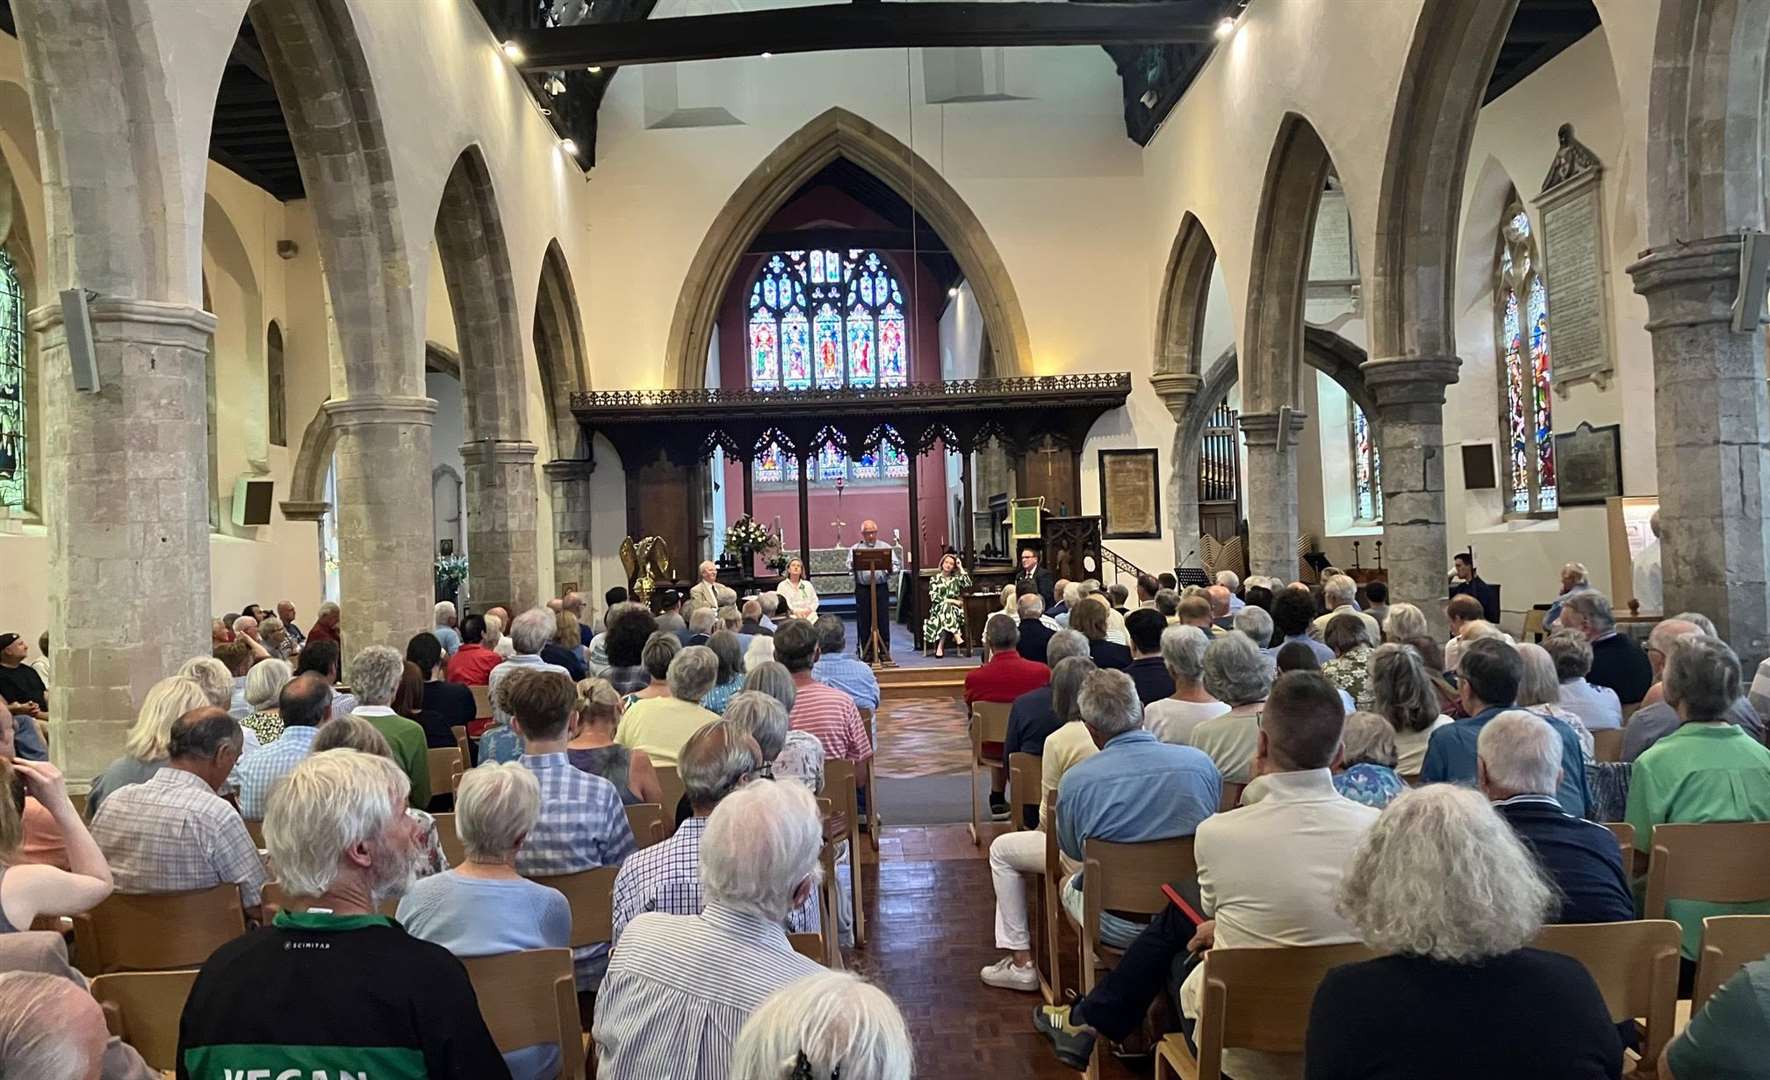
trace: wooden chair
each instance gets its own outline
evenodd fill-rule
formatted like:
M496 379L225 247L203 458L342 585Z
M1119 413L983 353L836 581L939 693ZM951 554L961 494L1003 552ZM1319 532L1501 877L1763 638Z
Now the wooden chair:
M487 719L494 716L490 690L489 685L473 685L469 687L475 703L475 719ZM465 736L465 728L461 734Z
M682 782L677 768L673 766L656 765L655 770L659 780L662 793L660 803L663 812L665 837L671 836L675 833L678 807L685 794L685 788Z
M1057 792L1051 791L1044 794L1045 869L1037 888L1038 925L1032 926L1033 936L1043 942L1043 950L1035 949L1035 962L1040 974L1041 990L1047 1004L1057 1005L1064 1000L1066 986L1063 976L1061 929L1064 922L1060 901L1060 887L1065 871L1058 839Z
M1745 964L1770 954L1770 915L1740 915L1736 916L1713 916L1703 919L1703 931L1691 1003L1692 1012L1700 1011L1710 996Z
M626 806L628 821L636 840L638 847L642 849L660 842L665 838L666 820L663 809L658 803L642 803Z
M1036 811L1040 804L1042 783L1042 756L1021 752L1009 755L1009 802L1012 827L1017 830L1037 826L1025 826L1026 810L1031 809Z
M1770 901L1770 823L1735 823L1663 824L1653 826L1643 916L1646 920L1664 918L1668 898L1727 903Z
M1611 831L1615 837L1621 850L1622 864L1626 872L1633 876L1633 867L1635 831L1633 825L1625 822L1603 822L1604 827Z
M580 1080L584 1076L585 1048L581 1033L571 950L557 947L463 959L485 1023L500 1053L544 1043L555 1043L559 1046L562 1080Z
M76 948L82 971L93 976L124 971L159 971L200 967L217 948L246 932L240 887L231 883L189 892L135 895L115 893L89 912L75 917Z
M1366 960L1377 955L1361 944L1280 948L1215 948L1207 954L1204 967L1199 1020L1195 1034L1198 1047L1196 1058L1180 1034L1166 1035L1157 1048L1154 1078L1180 1077L1190 1080L1218 1080L1222 1075L1222 1056L1225 1049L1296 1054L1303 1052L1310 1008L1321 979L1334 967Z
M1647 1034L1640 1051L1642 1062L1656 1065L1662 1048L1674 1033L1681 933L1678 923L1664 918L1629 922L1546 926L1533 943L1535 947L1573 957L1585 966L1599 988L1614 1021L1623 1022L1645 1017Z
M1242 794L1248 785L1244 783L1235 783L1226 781L1221 784L1219 813L1226 813L1239 807Z
M467 759L458 747L430 748L427 753L430 787L433 799L441 795L452 795L465 768Z
M879 814L879 804L877 796L877 788L873 781L874 777L874 758L870 757L859 767L858 782L868 793L866 809L863 820L873 851L878 852L882 821Z
M820 933L791 933L787 934L790 944L796 953L823 964L826 957L824 940Z
M537 883L556 889L566 896L572 912L572 927L570 945L575 949L612 941L613 900L612 887L619 868L610 866L561 875L530 878Z
M1534 608L1525 613L1523 621L1519 640L1523 640L1527 637L1533 641L1540 642L1545 633L1544 620L1548 610L1541 608Z
M1623 728L1597 730L1593 732L1595 760L1603 762L1616 762L1621 760L1623 741Z
M461 755L461 760L471 767L473 758L471 753L467 729L464 725L451 725L451 731L455 740L456 746Z
M198 972L195 968L171 971L117 973L101 975L91 980L90 991L102 1008L109 1032L136 1050L150 1068L159 1072L174 1072L178 1066L178 1045L180 1018Z
M840 970L843 966L840 950L839 929L839 886L836 870L836 855L842 836L830 837L826 826L826 839L820 851L819 859L822 870L822 880L819 887L819 900L822 955L819 960L832 970ZM820 797L816 800L821 820L828 824L835 810L832 799Z
M969 722L969 733L972 751L970 769L972 819L970 829L974 845L982 846L981 814L978 808L977 779L980 771L1002 768L1002 762L984 758L984 744L1005 742L1011 703L975 702L971 707Z
M850 890L853 907L853 931L855 948L865 947L865 932L862 882L859 863L859 843L860 839L856 765L851 761L831 758L825 762L825 791L830 796L834 812L846 821L850 870Z
M465 851L456 826L454 812L432 814L437 831L439 842L446 859L451 867L458 866L465 862Z

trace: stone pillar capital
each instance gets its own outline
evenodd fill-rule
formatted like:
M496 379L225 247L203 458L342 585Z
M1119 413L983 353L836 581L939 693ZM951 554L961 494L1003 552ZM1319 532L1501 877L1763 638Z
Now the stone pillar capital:
M1278 412L1265 413L1243 413L1238 416L1237 421L1245 440L1251 447L1272 448L1277 446L1280 437L1281 419L1286 414ZM1294 438L1304 429L1307 417L1305 413L1294 411L1289 412L1290 428L1286 440L1294 445Z
M532 465L539 449L535 444L520 440L482 439L464 443L460 448L463 464L469 466L492 464L525 466Z
M1739 262L1745 241L1737 235L1670 244L1650 249L1626 268L1634 283L1635 291L1647 299L1651 317L1646 326L1649 330L1731 322L1738 289Z
M330 508L330 503L323 501L286 501L278 503L285 520L321 522Z
M99 296L87 305L95 339L120 339L162 345L200 347L217 326L216 315L191 305L117 297ZM39 306L28 313L28 327L36 333L54 338L64 336L62 305L58 302Z
M1444 404L1447 386L1457 382L1460 360L1454 356L1397 356L1376 358L1365 361L1359 368L1367 387L1380 406L1395 404Z
M549 480L563 482L588 480L594 472L595 462L589 459L558 459L542 464L542 470Z
M1177 423L1182 421L1193 399L1202 388L1203 380L1199 375L1182 372L1161 372L1151 376L1151 384Z
M385 395L356 395L348 398L329 400L322 405L335 428L342 428L381 424L420 424L426 427L431 427L437 406L431 398Z

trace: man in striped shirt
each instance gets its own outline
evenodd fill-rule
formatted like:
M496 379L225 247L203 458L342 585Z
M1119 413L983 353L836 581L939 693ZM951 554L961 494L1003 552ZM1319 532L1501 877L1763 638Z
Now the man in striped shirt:
M815 890L823 830L814 799L800 784L753 783L723 800L708 820L698 853L703 907L700 915L641 914L627 924L597 999L594 1032L601 1080L724 1080L729 1075L733 1041L748 1016L774 991L823 968L792 951L782 921Z
M858 766L871 759L873 751L869 735L853 699L841 690L817 681L813 674L813 668L820 654L816 632L812 625L802 620L787 620L774 635L775 657L793 677L797 693L790 717L791 728L813 734L824 747L827 756L854 762Z
M544 878L621 864L638 847L616 787L606 779L572 767L566 752L568 722L576 702L576 688L563 672L518 669L505 679L504 696L516 732L526 743L519 762L535 774L541 790L540 816L519 850L515 869L525 877ZM573 950L576 984L581 995L595 990L607 963L607 944Z

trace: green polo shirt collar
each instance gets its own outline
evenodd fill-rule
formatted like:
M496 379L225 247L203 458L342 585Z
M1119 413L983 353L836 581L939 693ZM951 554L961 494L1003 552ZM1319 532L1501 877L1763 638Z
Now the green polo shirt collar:
M272 924L278 928L328 932L352 931L373 926L394 926L392 920L381 914L338 915L327 910L312 910L297 912L282 910L276 916Z

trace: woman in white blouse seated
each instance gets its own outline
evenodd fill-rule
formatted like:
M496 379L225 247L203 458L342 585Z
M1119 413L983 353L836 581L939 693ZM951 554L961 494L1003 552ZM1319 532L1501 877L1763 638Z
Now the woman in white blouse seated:
M800 558L792 558L788 564L785 578L776 587L777 594L786 600L792 617L809 621L815 619L819 601L815 588L806 577L804 564Z

